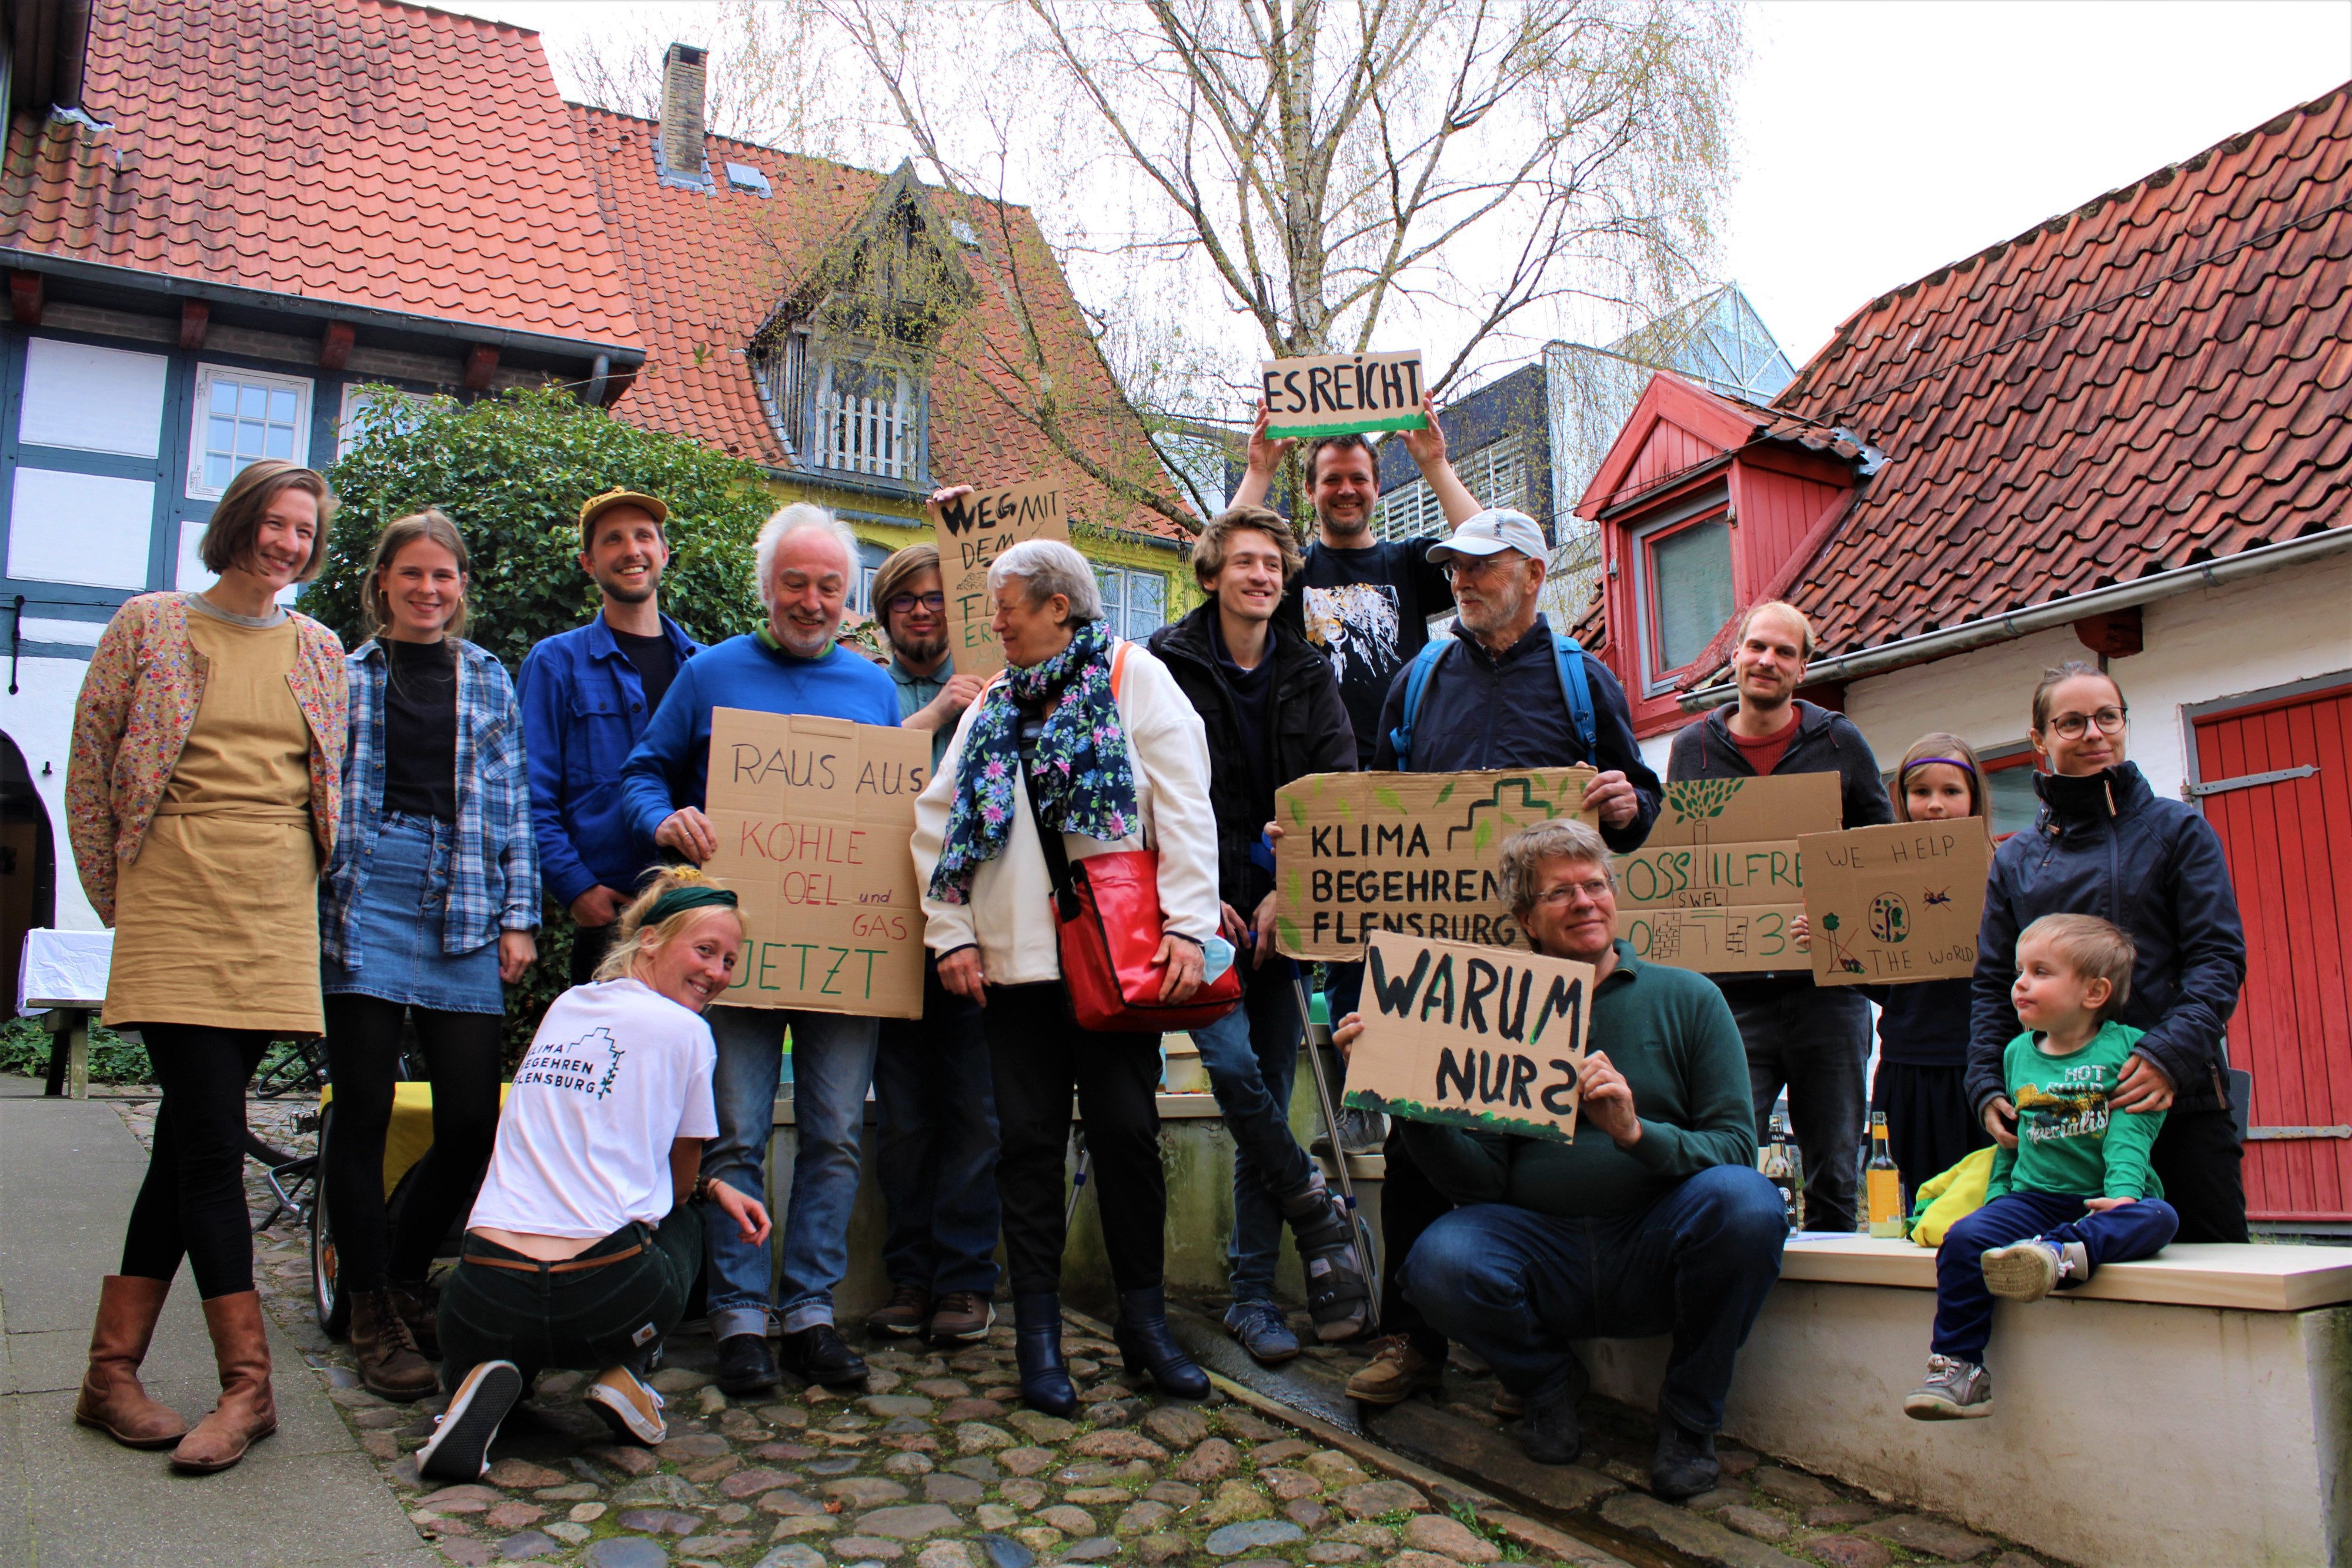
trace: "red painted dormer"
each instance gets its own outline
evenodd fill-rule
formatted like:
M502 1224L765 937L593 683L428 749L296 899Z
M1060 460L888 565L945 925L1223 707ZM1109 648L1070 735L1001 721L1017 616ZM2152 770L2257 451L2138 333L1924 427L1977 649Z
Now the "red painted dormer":
M1599 654L1625 687L1637 736L1651 736L1687 722L1675 698L1722 670L1737 618L1748 604L1780 596L1835 528L1875 456L1851 436L1786 413L1711 393L1664 371L1654 374L1575 511L1600 528L1605 634Z

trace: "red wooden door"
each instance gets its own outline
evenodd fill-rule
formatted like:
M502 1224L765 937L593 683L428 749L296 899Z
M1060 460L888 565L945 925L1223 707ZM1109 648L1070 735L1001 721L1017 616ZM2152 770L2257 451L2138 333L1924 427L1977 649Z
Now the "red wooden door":
M2347 980L2352 923L2337 908L2339 891L2352 884L2352 683L2284 696L2196 718L2195 737L2202 810L2222 840L2245 925L2249 959L2246 985L2229 1030L2231 1060L2252 1072L2252 1124L2245 1171L2250 1218L2270 1221L2352 1222L2352 1138L2326 1135L2352 1125L2352 983ZM2264 782L2230 783L2272 773L2297 774Z

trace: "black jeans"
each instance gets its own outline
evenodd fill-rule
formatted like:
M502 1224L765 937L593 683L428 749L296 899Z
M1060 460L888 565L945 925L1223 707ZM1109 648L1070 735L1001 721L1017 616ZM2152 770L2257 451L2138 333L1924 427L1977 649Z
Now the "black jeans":
M528 1383L539 1371L550 1368L601 1369L623 1364L640 1368L646 1348L677 1325L702 1262L704 1216L694 1205L680 1204L655 1228L635 1222L587 1248L579 1259L593 1259L639 1247L635 1254L599 1267L557 1272L499 1244L470 1234L439 1300L437 1325L444 1355L442 1373L445 1389L454 1393L470 1369L487 1360L515 1362ZM734 1221L714 1211L709 1223L730 1225ZM527 1265L522 1268L499 1267L499 1261Z
M1871 1044L1868 1000L1853 988L1821 988L1802 979L1722 983L1746 1047L1760 1144L1766 1139L1771 1108L1784 1086L1788 1092L1790 1121L1804 1163L1806 1230L1852 1233L1856 1228L1858 1157L1866 1129L1865 1067Z
M499 1115L502 1019L497 1015L413 1009L433 1092L434 1144L415 1168L394 1234L387 1215L383 1167L401 1051L404 1004L348 992L324 998L332 1114L321 1180L339 1249L341 1287L355 1292L373 1291L387 1281L421 1281L444 1238L470 1205L494 1147Z
M1122 1291L1158 1287L1163 1280L1166 1188L1159 1145L1156 1093L1160 1067L1156 1033L1085 1031L1068 1017L1062 985L1055 983L988 987L982 1016L992 1062L1000 1138L996 1178L1012 1288L1020 1296L1058 1291L1066 1239L1066 1156L1074 1088L1085 1129L1108 1260L1116 1287Z
M993 1292L999 1208L994 1175L998 1140L990 1059L979 1006L948 990L938 977L935 960L925 956L924 1012L920 1019L882 1019L872 1082L877 1112L876 1161L889 1218L881 1260L893 1286L915 1286L937 1296L957 1291Z
M246 1088L270 1040L268 1032L184 1024L139 1024L162 1095L155 1120L150 1164L126 1227L121 1274L169 1281L185 1257L204 1300L253 1290L251 1226L243 1184Z
M2163 1197L2180 1217L2177 1240L2186 1243L2244 1243L2250 1240L2242 1176L2242 1153L2232 1115L2226 1106L2208 1111L2168 1113L2150 1152L2150 1165L2164 1187Z

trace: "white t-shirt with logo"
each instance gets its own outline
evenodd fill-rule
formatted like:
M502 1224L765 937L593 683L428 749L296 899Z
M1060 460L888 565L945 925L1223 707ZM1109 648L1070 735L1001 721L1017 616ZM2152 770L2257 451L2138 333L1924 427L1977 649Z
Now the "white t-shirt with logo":
M629 977L571 988L552 1002L518 1069L501 1114L492 1159L467 1223L523 1234L571 1239L602 1239L637 1220L657 1226L674 1207L669 1153L677 1138L711 1138L719 1132L711 1084L717 1049L703 1017Z

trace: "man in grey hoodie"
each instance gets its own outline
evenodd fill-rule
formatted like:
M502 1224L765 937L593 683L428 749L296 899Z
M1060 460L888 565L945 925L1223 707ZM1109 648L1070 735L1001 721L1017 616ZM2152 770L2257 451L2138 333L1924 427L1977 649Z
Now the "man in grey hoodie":
M1869 1018L1866 999L1853 988L1815 988L1810 968L1713 976L1732 1009L1746 1047L1760 1142L1773 1104L1785 1086L1806 1175L1806 1228L1852 1232L1856 1224L1857 1157L1866 1121ZM1895 815L1874 754L1859 730L1846 718L1795 695L1814 647L1810 622L1793 606L1774 600L1751 607L1742 620L1731 658L1738 696L1685 727L1671 744L1667 781L1833 772L1841 776L1843 826L1848 829L1890 822Z

